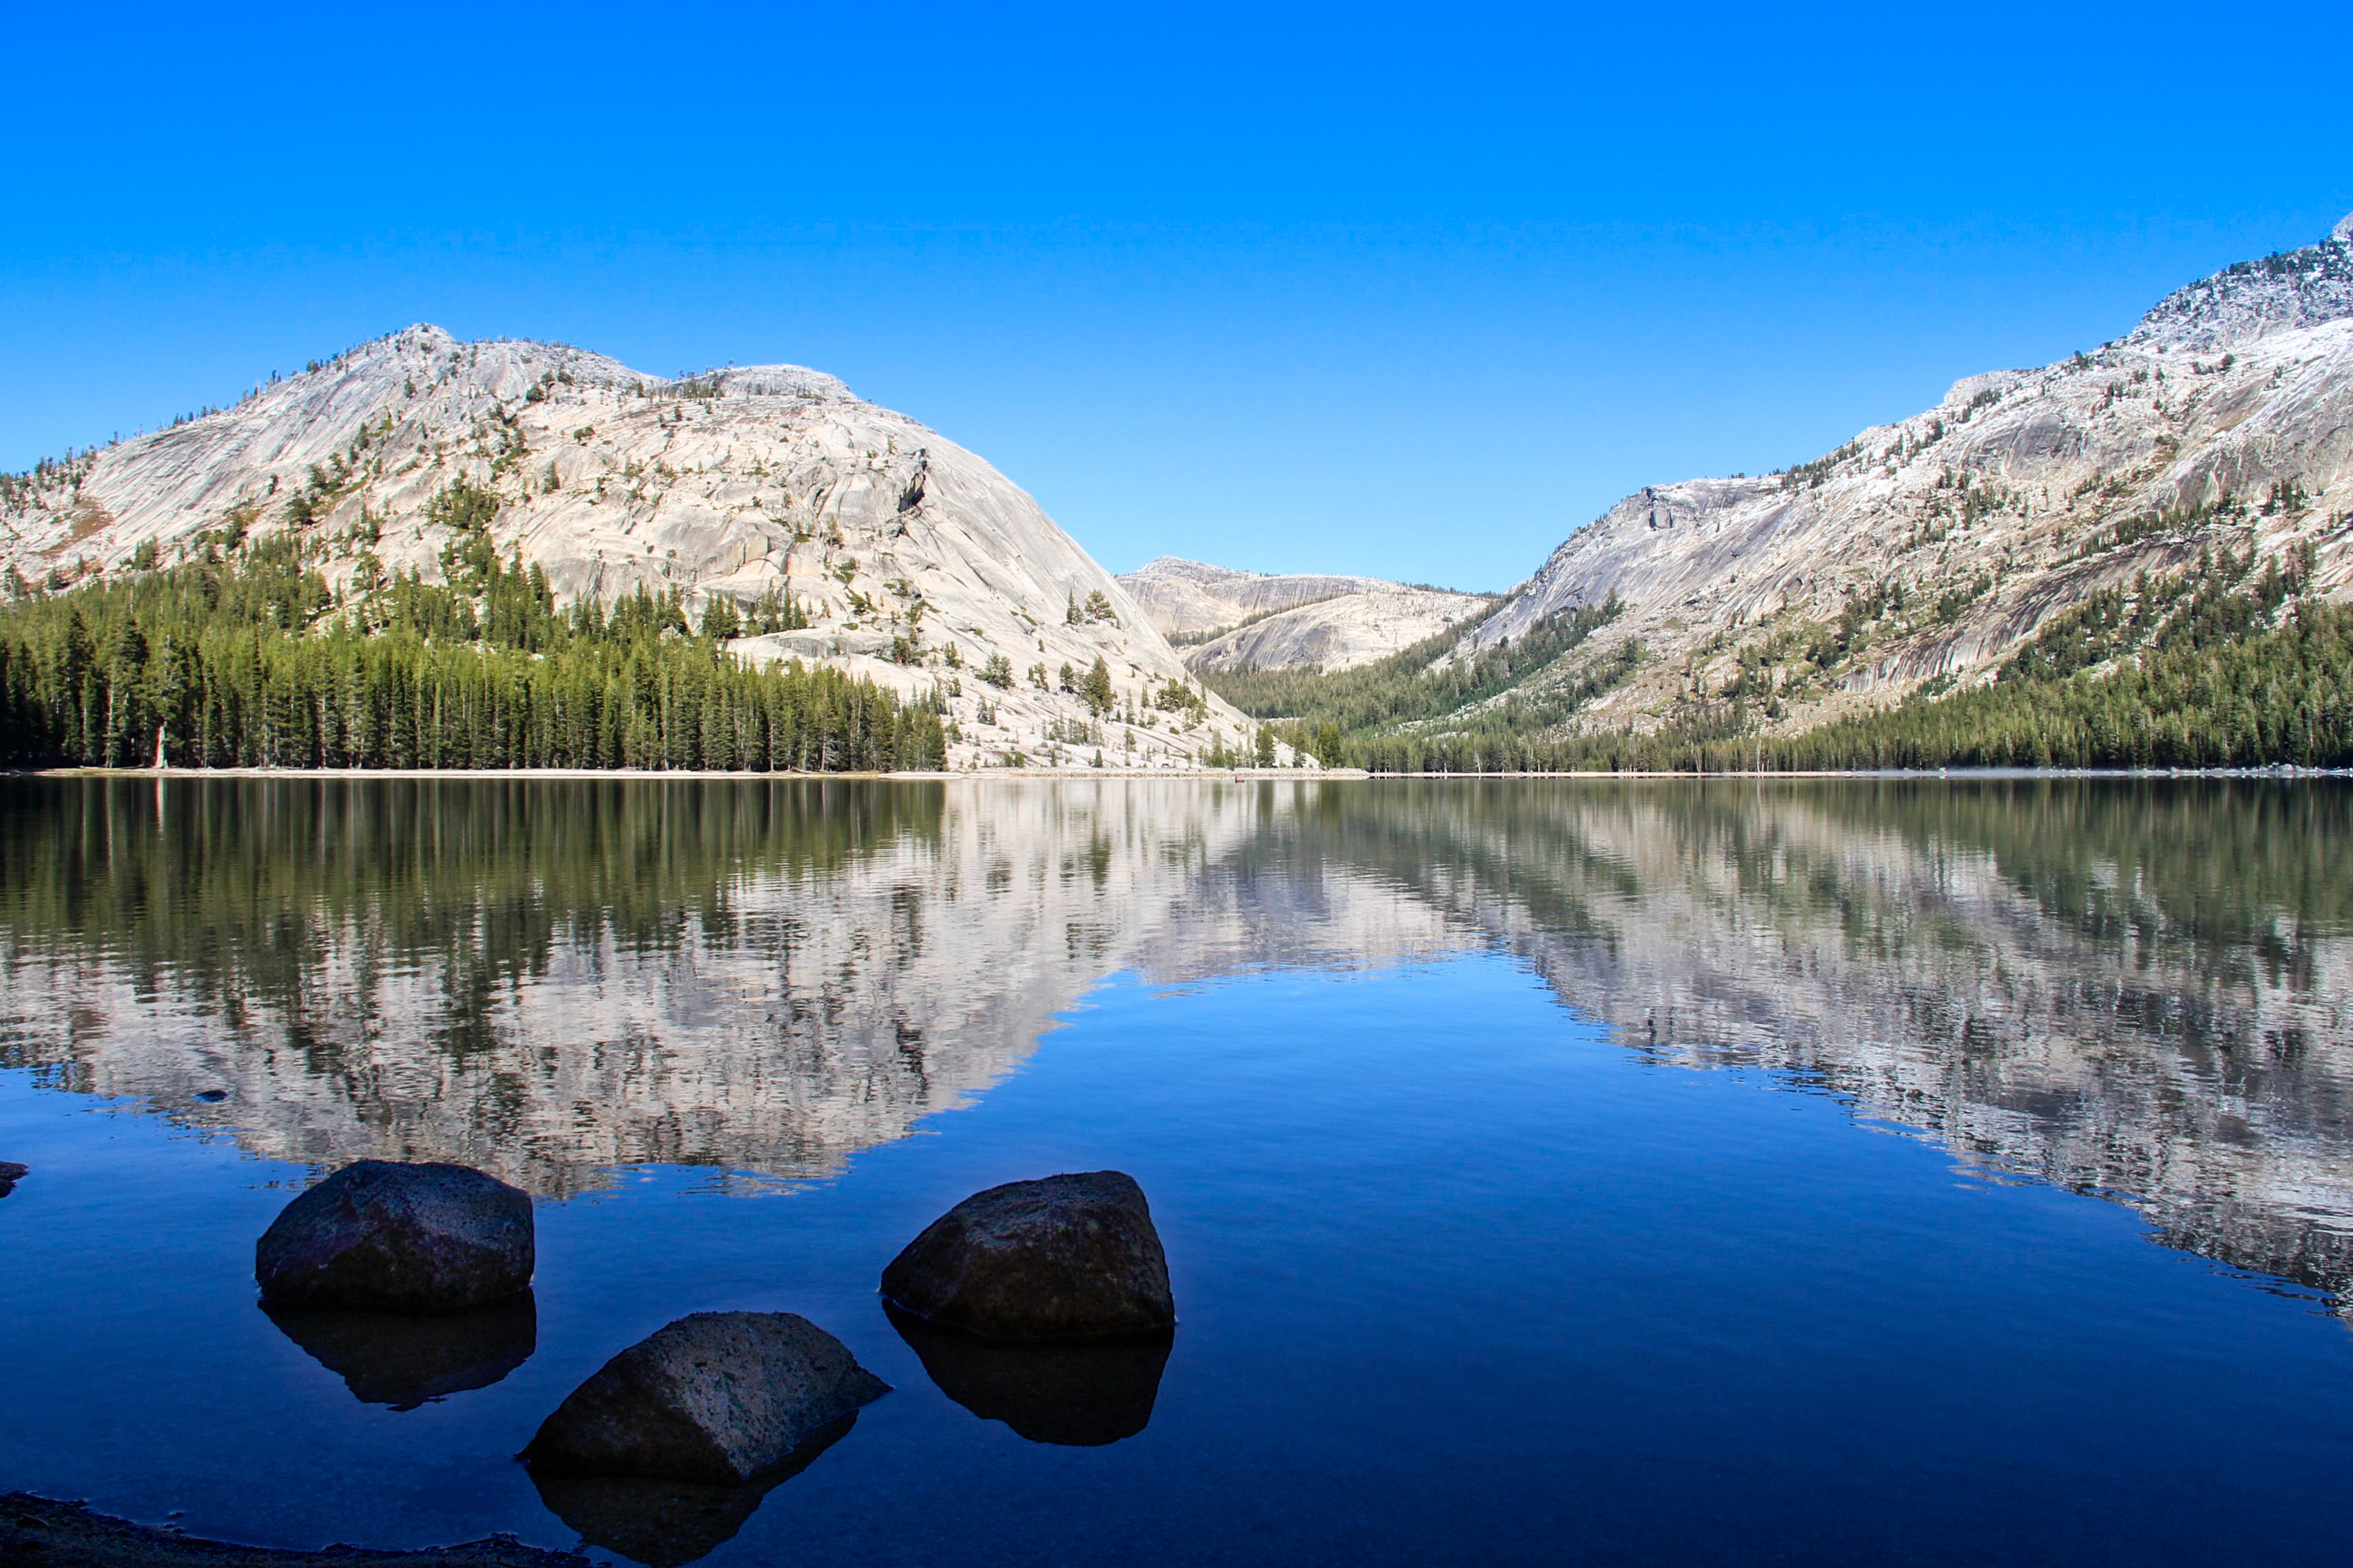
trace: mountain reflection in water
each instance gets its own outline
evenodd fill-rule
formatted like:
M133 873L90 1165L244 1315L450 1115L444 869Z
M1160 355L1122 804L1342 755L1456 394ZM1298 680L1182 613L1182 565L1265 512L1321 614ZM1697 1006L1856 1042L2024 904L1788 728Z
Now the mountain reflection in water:
M461 1160L554 1196L598 1186L614 1165L678 1162L786 1180L812 1177L987 1089L1106 973L1181 983L1259 968L1361 967L1500 943L1636 1050L1686 1066L1758 1065L1849 1101L1858 1115L1932 1134L1971 1165L2128 1202L2173 1246L2337 1293L2353 1284L2352 913L2348 792L2334 783L2011 780L1793 782L1143 782L16 780L0 792L0 1065L36 1067L54 1087L135 1100L269 1155L330 1167L363 1156Z

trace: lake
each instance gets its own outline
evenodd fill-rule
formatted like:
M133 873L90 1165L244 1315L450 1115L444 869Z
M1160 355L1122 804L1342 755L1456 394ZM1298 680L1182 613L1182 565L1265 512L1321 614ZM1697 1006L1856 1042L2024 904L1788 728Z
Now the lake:
M2206 1563L2325 1552L2353 1476L2353 794L2316 780L967 781L95 779L0 780L0 1157L32 1168L0 1206L0 1484L218 1539L278 1545L421 1546L504 1531L610 1562L747 1563ZM539 1489L513 1456L564 1395L619 1349L688 1311L741 1307L806 1314L894 1387L797 1476L690 1516ZM1010 1393L987 1367L901 1338L875 1295L882 1265L953 1202L995 1182L1111 1166L1142 1182L1167 1247L1181 1324L1166 1359L1129 1354ZM459 1346L276 1321L256 1304L253 1241L306 1182L359 1157L463 1161L538 1200L539 1275L529 1300Z

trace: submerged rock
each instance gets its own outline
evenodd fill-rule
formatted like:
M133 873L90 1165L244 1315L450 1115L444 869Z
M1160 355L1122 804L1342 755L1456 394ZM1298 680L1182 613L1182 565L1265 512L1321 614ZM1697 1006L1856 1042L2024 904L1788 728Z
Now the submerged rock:
M20 1163L0 1161L0 1197L5 1197L12 1191L16 1183L28 1174L28 1167Z
M459 1165L361 1161L344 1168L295 1198L268 1228L257 1246L257 1276L265 1300L281 1304L424 1313L462 1310L513 1295L529 1286L535 1262L533 1211L526 1194L478 1171Z
M922 1232L884 1270L880 1288L890 1302L935 1325L1003 1342L1028 1342L1164 1335L1174 1330L1176 1317L1164 1252L1141 1187L1123 1172L1066 1173L993 1187L965 1199Z
M534 1549L506 1534L454 1546L386 1552L337 1544L317 1552L241 1546L188 1536L175 1531L142 1526L93 1512L81 1503L56 1501L20 1492L0 1496L0 1562L32 1568L364 1568L375 1564L400 1564L406 1568L591 1568L590 1560L575 1553Z
M288 1338L327 1369L343 1377L355 1399L406 1411L451 1394L493 1385L527 1361L536 1349L535 1298L527 1290L464 1312L427 1316L264 1304L261 1309Z
M1040 1344L1000 1344L934 1326L886 1302L886 1312L943 1394L977 1416L1001 1422L1031 1442L1066 1446L1104 1446L1143 1432L1150 1419L1174 1336Z
M582 1537L583 1544L603 1548L654 1568L682 1568L733 1539L774 1489L804 1469L826 1449L848 1435L857 1419L854 1412L818 1430L782 1460L742 1485L725 1486L657 1477L564 1476L533 1472L543 1505Z
M575 1390L546 1420L521 1456L538 1474L661 1477L721 1485L737 1485L783 1463L824 1428L889 1391L889 1385L860 1366L841 1342L797 1314L733 1311L699 1313L676 1321L616 1356Z

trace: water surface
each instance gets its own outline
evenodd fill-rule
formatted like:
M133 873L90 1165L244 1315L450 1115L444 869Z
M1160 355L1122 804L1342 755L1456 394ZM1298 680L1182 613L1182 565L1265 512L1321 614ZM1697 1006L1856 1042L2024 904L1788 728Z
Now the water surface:
M35 1170L0 1206L0 1482L243 1542L412 1545L502 1531L617 1561L795 1562L2181 1562L2310 1550L2353 1477L2353 795L2327 782L828 783L16 780L0 785L0 1152ZM617 1350L687 1310L790 1309L826 1325L896 1388L802 1473L684 1526L540 1492L511 1457L563 1394ZM1168 1359L1082 1368L1008 1407L996 1370L899 1336L873 1294L882 1263L949 1203L994 1181L1111 1165L1143 1181L1168 1245L1182 1322ZM303 1182L365 1156L465 1160L539 1196L541 1273L529 1310L435 1348L270 1319L254 1303L251 1242Z

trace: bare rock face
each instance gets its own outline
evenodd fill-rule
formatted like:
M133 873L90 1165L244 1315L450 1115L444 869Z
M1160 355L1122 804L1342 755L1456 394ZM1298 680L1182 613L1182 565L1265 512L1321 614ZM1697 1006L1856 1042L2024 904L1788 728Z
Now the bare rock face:
M1435 637L1487 611L1494 601L1482 596L1400 585L1386 584L1300 605L1256 619L1184 652L1188 668L1199 670L1251 668L1269 669L1315 668L1334 671L1369 663Z
M265 1300L278 1305L417 1313L457 1312L510 1297L528 1288L535 1264L533 1216L527 1195L484 1173L461 1165L361 1161L333 1174L289 1204L257 1244L257 1276Z
M28 1166L16 1163L0 1161L0 1197L4 1197L13 1191L15 1184L28 1173Z
M571 1394L540 1428L522 1457L538 1475L663 1477L722 1486L740 1485L788 1460L821 1432L891 1390L860 1365L841 1342L797 1314L739 1312L702 1312L676 1321L618 1354Z
M1011 1343L1166 1335L1175 1327L1176 1316L1164 1252L1141 1187L1123 1172L1061 1174L991 1188L967 1198L925 1229L884 1269L881 1292L894 1305L936 1326Z
M2327 242L2235 265L2168 295L2123 338L2040 369L1997 371L1956 382L1939 406L1861 432L1836 450L1773 476L1701 479L1642 489L1576 532L1459 646L1462 654L1522 641L1554 616L1617 600L1622 613L1556 669L1564 688L1639 650L1639 663L1576 720L1582 729L1609 730L1677 712L1685 696L1766 690L1768 728L1784 732L1900 700L1925 686L1980 684L2053 617L2101 594L2134 595L2142 577L2196 570L2202 555L2254 553L2256 571L2315 552L2314 590L2341 603L2353 593L2353 232L2343 226ZM1518 684L1524 698L1543 697L1550 670Z
M1381 580L1344 574L1267 574L1252 573L1165 555L1118 579L1122 586L1153 626L1166 635L1206 634L1258 616L1331 598L1398 585Z
M1183 646L1185 663L1195 670L1234 668L1292 668L1314 665L1334 671L1380 658L1489 610L1494 601L1487 596L1350 575L1252 574L1174 557L1161 557L1118 580L1154 626Z
M1190 770L1212 749L1246 743L1252 724L1212 695L1165 710L1154 703L1188 673L1122 586L1022 490L987 462L907 416L863 401L835 377L794 365L742 366L670 382L574 347L521 342L465 342L422 323L259 387L233 406L89 453L0 487L0 575L111 577L197 557L227 537L293 534L340 593L407 571L437 582L455 527L439 503L461 484L496 502L484 531L498 552L539 568L562 604L680 591L697 622L713 604L749 613L790 602L788 623L731 645L748 662L818 661L944 708L955 765L1095 766ZM1112 711L1090 705L1080 679L1101 659L1113 683Z

